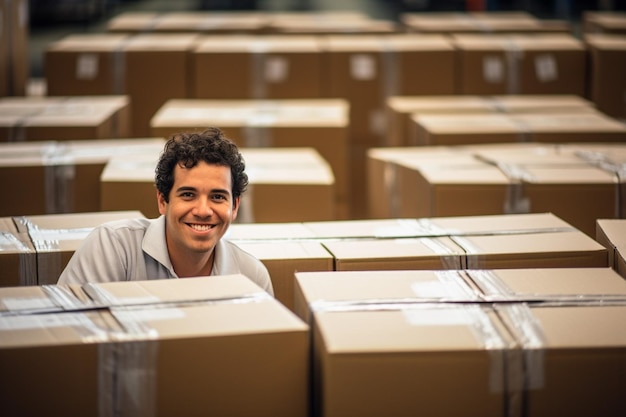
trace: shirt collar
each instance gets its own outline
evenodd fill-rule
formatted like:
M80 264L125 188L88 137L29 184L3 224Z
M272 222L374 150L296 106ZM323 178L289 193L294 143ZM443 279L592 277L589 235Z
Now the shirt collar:
M165 267L175 276L178 276L174 271L167 248L165 233L165 216L163 215L155 219L151 219L144 236L142 243L142 249L145 253L153 258L158 262Z

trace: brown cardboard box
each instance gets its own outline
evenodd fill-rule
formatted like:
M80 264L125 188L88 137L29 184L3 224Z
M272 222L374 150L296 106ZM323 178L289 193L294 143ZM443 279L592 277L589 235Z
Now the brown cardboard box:
M591 71L588 94L599 110L615 118L626 119L626 82L623 75L626 71L626 29L622 35L586 35L585 41L590 61ZM626 23L626 14L624 20Z
M100 176L108 160L116 155L138 155L153 151L158 152L162 149L164 140L155 138L137 139L102 139L67 141L41 141L0 143L0 186L13 196L2 205L2 214L9 216L61 213L93 212L100 210ZM22 178L18 183L14 178Z
M529 302L545 301L552 302L605 302L621 300L626 302L626 281L613 268L565 268L535 268L513 269L483 270L467 270L466 273L480 290L484 299L489 302L508 302L512 301Z
M295 276L295 287L294 310L299 317L312 324L312 312L319 310L345 307L349 309L360 305L381 306L406 303L465 302L476 302L480 300L477 293L472 287L462 271L449 271L402 270L397 271L350 271L308 272L296 271Z
M194 94L189 97L213 99L297 99L306 98L313 99L322 97L322 60L318 39L313 36L286 35L276 36L267 35L262 37L239 35L226 35L222 37L215 35L201 39L192 55Z
M316 271L332 271L334 267L334 258L324 247L321 243L312 241L274 241L240 242L234 241L237 245L263 262L269 272L272 282L275 298L292 311L294 311L294 276L295 272Z
M586 50L583 42L569 34L497 35L466 35L453 35L453 43L458 50L459 66L459 77L457 93L464 94L500 95L505 94L572 94L586 97Z
M593 103L578 96L572 95L506 95L502 96L454 95L445 95L441 96L398 96L388 97L386 105L388 121L387 146L417 146L416 138L410 135L411 127L411 115L449 114L459 115L470 114L490 114L495 113L518 114L535 113L540 114L592 112L595 107Z
M141 11L134 11L132 12L123 12L108 19L105 24L106 28L106 32L126 34L140 33L149 31L162 16L163 15L157 12Z
M134 415L140 415L148 412L156 415L199 414L249 416L260 414L278 416L306 415L309 407L309 327L276 301L268 297L251 303L241 299L166 308L151 305L138 308L114 308L96 311L5 317L0 318L0 367L4 375L13 375L11 382L0 394L0 399L9 414L40 415L47 412L57 415L90 415L122 409ZM48 387L35 401L30 400L32 383L36 380ZM79 400L69 402L62 393L70 389ZM179 391L181 381L187 381L187 389Z
M198 35L190 34L142 34L131 37L124 45L124 76L125 86L124 93L131 97L132 117L132 137L146 137L150 135L150 120L156 111L169 99L191 97L193 89L191 67L191 55L198 39Z
M37 284L37 269L35 249L30 241L27 234L19 231L12 218L8 217L0 217L0 287L27 286L32 286Z
M110 159L103 170L100 177L100 211L113 211L136 210L141 212L148 218L155 218L159 216L156 194L156 187L154 183L154 171L159 155L156 151L151 154L123 156L119 155Z
M408 306L378 310L374 309L321 310L314 313L313 337L314 341L314 402L319 415L330 417L350 415L367 416L396 415L463 416L469 413L484 416L503 416L507 397L504 381L504 352L515 344L491 311L475 306L435 304L415 304Z
M129 39L129 35L108 33L100 34L72 34L49 44L44 51L44 56L46 69L45 74L48 96L97 95L123 94L125 85L124 78L123 47Z
M525 356L524 362L526 370L525 405L526 415L533 417L549 416L561 413L572 416L611 416L623 414L626 410L622 395L625 386L623 370L625 366L626 336L624 325L626 318L626 305L610 306L587 305L543 306L504 305L497 310L504 322L520 342Z
M60 275L77 248L93 228L108 221L130 218L145 217L140 211L113 211L111 212L75 213L38 215L14 217L14 221L19 231L28 236L37 254L37 285L49 285L56 284Z
M440 217L449 216L503 214L511 185L511 181L495 167L484 164L428 166L421 166L404 161L398 164L397 179L400 192L397 204L398 212L401 217Z
M333 220L337 218L336 187L335 180L331 167L314 148L299 147L301 148L243 148L242 152L247 165L246 171L250 182L247 192L242 196L238 218L240 222L248 223L259 222L287 222L320 220ZM285 202L285 196L291 197Z
M218 126L224 130L225 134L243 148L273 148L314 147L331 166L335 181L336 218L348 218L350 183L352 173L349 168L348 150L349 130L348 106L346 101L341 99L289 100L210 100L190 99L188 100L170 100L161 107L151 121L152 135L165 137L179 131L202 129L207 126Z
M455 270L464 268L464 253L462 248L458 246L448 237L437 237L433 238L409 238L387 239L358 239L330 240L322 242L335 259L335 271L396 270L402 270L421 269L428 270L451 269Z
M54 97L32 97L7 97L0 99L0 140L9 141L30 141L112 138L125 137L129 132L129 102L126 96Z
M490 235L453 236L449 237L465 252L466 264L466 269L498 269L531 268L596 267L608 267L608 251L592 238L579 230L571 231L547 232Z

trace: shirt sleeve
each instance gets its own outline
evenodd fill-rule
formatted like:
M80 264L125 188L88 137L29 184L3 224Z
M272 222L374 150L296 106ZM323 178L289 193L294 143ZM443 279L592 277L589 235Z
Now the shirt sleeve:
M123 246L113 229L106 226L99 226L92 231L85 239L73 255L61 275L58 282L59 285L78 284L83 284L87 282L103 282L128 280L128 272L127 258L122 254L124 253Z

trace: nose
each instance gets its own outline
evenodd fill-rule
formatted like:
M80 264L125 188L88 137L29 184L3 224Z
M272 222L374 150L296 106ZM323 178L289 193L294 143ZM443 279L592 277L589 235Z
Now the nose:
M202 218L212 216L213 212L211 200L208 198L204 197L196 200L196 203L192 211L192 215Z

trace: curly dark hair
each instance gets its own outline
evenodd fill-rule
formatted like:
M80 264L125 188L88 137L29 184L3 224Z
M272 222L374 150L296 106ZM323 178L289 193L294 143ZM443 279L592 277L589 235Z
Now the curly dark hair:
M210 164L214 164L231 167L232 191L233 197L237 199L248 187L248 177L245 171L245 162L236 144L225 136L220 128L210 127L201 132L178 133L171 136L166 143L158 161L155 171L155 181L157 190L161 193L167 202L169 202L169 195L174 183L174 169L177 164L190 168L196 166L199 161L204 161Z

